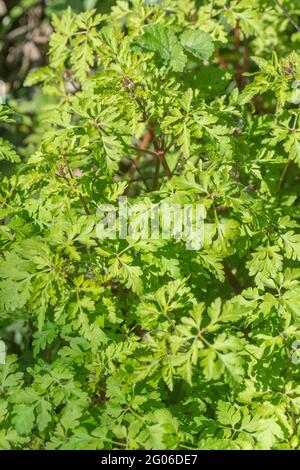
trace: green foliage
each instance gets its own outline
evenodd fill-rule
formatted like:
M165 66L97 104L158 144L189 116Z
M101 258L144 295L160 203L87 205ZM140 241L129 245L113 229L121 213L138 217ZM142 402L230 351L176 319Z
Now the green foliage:
M289 17L271 1L204 1L199 8L192 0L119 1L108 15L91 10L78 14L69 9L53 18L54 31L50 39L48 66L32 71L25 81L29 87L39 86L48 99L39 112L45 118L34 131L30 156L0 138L0 250L0 449L297 449L300 426L300 370L295 357L300 336L300 272L299 189L300 145L299 112L300 57L298 53L300 37L291 19L300 15L297 1L287 0L283 3ZM97 234L97 207L105 203L116 204L121 195L127 195L130 203L201 203L205 209L204 242L200 250L186 250L184 240L98 239ZM7 130L13 120L7 106L0 109L1 125Z

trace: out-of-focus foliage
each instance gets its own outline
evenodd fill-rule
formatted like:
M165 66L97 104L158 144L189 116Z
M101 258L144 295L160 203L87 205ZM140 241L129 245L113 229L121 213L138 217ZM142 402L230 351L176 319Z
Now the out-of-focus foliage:
M27 75L25 84L29 90L40 89L44 99L35 115L36 124L22 145L6 138L0 141L1 186L0 191L0 318L1 324L0 365L0 448L38 449L290 449L299 447L300 411L300 374L297 351L300 334L300 235L299 230L300 104L299 6L297 0L275 1L268 0L204 1L197 5L192 0L121 0L106 14L89 9L79 14L68 9L53 16L49 48L49 63ZM200 250L186 250L184 240L97 239L98 205L116 202L121 195L129 196L129 203L202 203L205 209L204 244ZM1 124L8 134L14 119L24 119L19 110L1 106Z
M92 8L96 8L103 12L108 10L110 5L115 4L114 0L73 0L69 1L61 0L50 0L46 1L32 0L23 0L19 1L9 0L0 0L0 77L6 84L8 94L14 95L20 88L27 73L31 67L43 65L47 60L46 54L48 42L52 29L50 22L51 15L55 13L59 15L69 6L76 12L85 11ZM21 95L24 96L24 89Z
M24 81L28 72L33 68L38 68L48 63L48 47L49 37L52 31L51 20L51 14L61 15L68 6L75 12L85 11L94 8L101 12L107 12L115 0L47 0L43 1L35 0L23 0L19 1L11 0L0 0L0 103L4 92L6 96L5 101L11 104L19 113L15 126L11 126L5 133L15 144L22 146L22 152L29 155L43 132L43 128L40 124L41 117L39 111L43 104L48 102L49 98L36 89L35 90L24 87ZM32 135L33 127L37 133ZM29 146L28 151L23 148ZM37 127L41 127L38 133Z

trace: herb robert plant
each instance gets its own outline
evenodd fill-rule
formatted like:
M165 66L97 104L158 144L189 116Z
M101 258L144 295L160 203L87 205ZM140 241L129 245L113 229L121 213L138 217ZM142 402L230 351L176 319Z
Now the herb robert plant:
M220 0L199 2L200 6L189 0L118 1L108 16L91 11L76 15L69 9L54 17L49 49L49 65L30 73L25 84L33 89L41 88L49 103L37 112L33 151L29 154L1 138L0 281L1 356L0 377L0 448L10 449L297 449L300 426L300 368L297 351L300 334L300 237L299 233L300 123L300 47L299 2L295 0ZM115 204L125 194L131 202L201 203L205 208L204 244L199 250L186 250L181 240L100 240L96 237L97 207L106 203ZM12 127L13 110L1 105L1 122L3 128ZM23 342L19 348L6 339L17 323Z

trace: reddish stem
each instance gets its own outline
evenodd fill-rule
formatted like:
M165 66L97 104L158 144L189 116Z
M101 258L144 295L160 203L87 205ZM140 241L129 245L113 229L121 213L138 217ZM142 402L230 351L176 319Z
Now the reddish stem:
M147 147L149 143L150 139L150 135L149 131L147 131L144 136L142 142L141 142L139 147L137 150L141 152L143 152ZM129 181L133 178L136 168L136 166L138 163L140 159L141 155L137 155L137 156L134 161L135 165L132 165L132 166L129 173Z

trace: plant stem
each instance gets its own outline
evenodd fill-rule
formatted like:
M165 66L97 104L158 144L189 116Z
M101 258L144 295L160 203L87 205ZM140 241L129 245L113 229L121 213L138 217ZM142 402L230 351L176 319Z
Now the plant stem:
M278 0L274 0L274 2L279 8L289 21L295 28L296 30L300 32L300 25L291 17L289 13Z
M147 131L144 136L142 141L138 149L134 148L138 151L141 152L145 150L146 150L150 140L150 135L149 131ZM134 176L135 168L133 165L129 173L129 180L132 180L133 176ZM140 155L138 155L135 160L135 163L138 164L140 157Z
M158 186L159 175L160 167L160 160L158 159L157 158L156 163L155 173L154 177L153 190L156 190Z
M284 182L284 180L290 167L292 163L292 161L293 160L289 159L286 164L281 174L280 179L278 183L276 193L280 192L281 189Z
M133 146L129 146L129 148L134 150L139 153L147 154L152 156L156 156L156 153L152 151L145 149Z
M135 168L138 172L148 192L149 190L150 192L150 187L148 185L145 177L141 171L138 166L138 163L134 160L132 161Z
M227 279L232 286L238 295L239 294L243 291L241 290L243 290L241 285L239 281L235 275L234 275L226 261L223 261L223 265L225 274L227 278Z
M169 179L172 177L172 173L166 160L165 156L165 152L159 145L152 126L149 129L152 142L155 149L155 154L157 158L159 158L166 174Z

